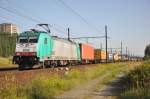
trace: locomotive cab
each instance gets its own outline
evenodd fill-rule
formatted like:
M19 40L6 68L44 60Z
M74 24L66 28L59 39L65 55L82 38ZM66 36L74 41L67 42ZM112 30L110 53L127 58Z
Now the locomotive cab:
M37 49L37 47L39 35L38 33L28 32L23 32L25 33L21 33L18 38L16 45L15 54L14 52L13 62L14 64L18 64L19 65L19 69L28 68L26 67L31 68L33 65L38 64ZM27 66L24 66L25 65Z

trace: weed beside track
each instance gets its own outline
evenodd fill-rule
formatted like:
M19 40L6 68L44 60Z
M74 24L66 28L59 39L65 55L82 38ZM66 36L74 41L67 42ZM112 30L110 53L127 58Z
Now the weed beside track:
M4 82L3 86L0 91L0 98L10 99L21 99L19 98L26 99L47 99L52 98L57 95L62 93L75 87L88 81L96 78L106 74L106 72L118 70L124 67L128 68L128 66L133 64L135 63L114 63L110 64L104 64L90 65L76 66L74 67L70 70L60 70L56 69L52 71L48 70L38 70L33 72L31 69L31 71L19 72L16 74L9 74L15 78L13 80L12 77L9 78L7 77L3 79L7 80L5 79L7 78L11 80L7 82ZM17 78L18 76L19 78L19 79Z
M125 86L126 90L125 89L124 93L122 93L121 98L124 99L150 99L150 61L146 61L142 64L140 64L142 65L138 67L128 73L127 74L124 80L125 84L126 88Z

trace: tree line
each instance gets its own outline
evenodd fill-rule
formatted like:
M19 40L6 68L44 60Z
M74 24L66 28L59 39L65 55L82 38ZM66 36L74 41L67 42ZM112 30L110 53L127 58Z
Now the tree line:
M145 54L144 58L146 59L150 59L150 44L148 44L145 49Z
M15 51L15 48L18 35L16 34L4 33L0 33L0 57L8 57L13 55Z

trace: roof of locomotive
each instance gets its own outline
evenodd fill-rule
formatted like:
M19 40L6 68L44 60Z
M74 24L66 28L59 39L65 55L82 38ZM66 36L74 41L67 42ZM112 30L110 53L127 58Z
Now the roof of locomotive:
M24 31L26 32L23 32L19 35L20 37L25 36L39 36L41 32L42 33L47 33L43 31Z
M43 33L47 34L53 38L53 39L60 40L65 42L72 43L76 44L76 42L74 42L74 41L63 38L57 37L59 36L55 36L49 35L51 34L44 31L32 30L31 31L27 31L23 32L18 36L23 37L30 37L35 36L39 37L40 34Z

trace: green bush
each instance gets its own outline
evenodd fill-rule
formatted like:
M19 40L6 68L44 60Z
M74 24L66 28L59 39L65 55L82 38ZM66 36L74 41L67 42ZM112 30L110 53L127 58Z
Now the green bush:
M54 87L57 82L56 83L57 79L53 80L55 79L48 80L50 79L46 79L45 77L40 77L32 81L31 86L30 84L27 88L27 92L26 90L27 94L27 97L30 99L48 99L48 98L53 96L53 94L56 94L56 88Z
M122 95L122 98L127 99L150 99L150 61L145 61L147 62L144 62L141 66L136 68L128 73L125 79L126 90L125 91Z

